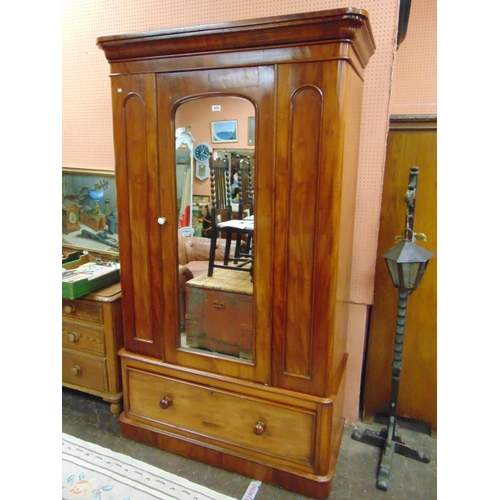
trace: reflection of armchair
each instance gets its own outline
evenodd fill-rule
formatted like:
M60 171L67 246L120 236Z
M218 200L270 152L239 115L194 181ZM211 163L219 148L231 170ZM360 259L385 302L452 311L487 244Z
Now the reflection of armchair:
M195 236L187 237L183 236L182 232L178 230L178 264L187 268L192 273L193 277L207 274L211 240L207 238ZM225 239L219 238L216 242L216 247L215 260L220 261L224 260ZM232 252L233 254L236 242L232 243Z

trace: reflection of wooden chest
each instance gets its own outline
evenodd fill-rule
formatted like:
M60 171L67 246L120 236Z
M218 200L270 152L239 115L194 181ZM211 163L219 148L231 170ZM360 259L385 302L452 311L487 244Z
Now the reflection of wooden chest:
M253 359L254 330L253 325L253 287L249 273L245 272L222 269L215 269L212 277L200 276L186 283L186 342L189 347L205 349L223 354L232 355L247 359Z

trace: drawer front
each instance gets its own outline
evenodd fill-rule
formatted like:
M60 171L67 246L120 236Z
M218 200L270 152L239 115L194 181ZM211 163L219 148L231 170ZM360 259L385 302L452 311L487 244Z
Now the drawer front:
M129 402L128 415L134 415L166 426L173 432L180 430L192 433L195 440L199 436L211 438L218 446L231 445L250 450L309 466L313 465L311 455L315 429L315 413L309 410L284 406L261 399L246 399L243 395L206 387L132 369L127 370Z
M186 298L186 332L188 345L195 347L200 347L218 352L252 359L254 338L253 329L253 297L245 294L198 288L188 286Z
M63 349L62 354L62 381L68 383L90 388L101 391L107 391L107 375L105 359L90 357L83 354L73 352Z
M93 301L62 299L62 311L63 317L69 318L70 317L77 319L92 321L103 324L103 312L101 303Z
M101 355L105 355L104 331L104 327L94 326L89 324L67 321L63 320L62 327L62 346L67 348L74 349L79 351L88 352Z

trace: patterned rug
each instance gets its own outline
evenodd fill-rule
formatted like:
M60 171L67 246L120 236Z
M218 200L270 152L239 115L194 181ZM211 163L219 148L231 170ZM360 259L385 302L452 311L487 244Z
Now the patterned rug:
M62 500L69 500L222 500L235 500L234 498L221 494L127 456L112 451L63 433L62 438Z

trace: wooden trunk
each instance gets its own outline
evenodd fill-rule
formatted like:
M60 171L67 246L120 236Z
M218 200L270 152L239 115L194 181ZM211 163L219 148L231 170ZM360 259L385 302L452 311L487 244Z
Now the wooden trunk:
M212 278L201 276L186 283L186 341L189 346L196 347L223 354L229 354L251 360L254 349L253 320L253 288L249 273L220 269L216 269Z
M115 153L125 347L120 352L124 382L124 411L120 417L124 436L283 487L310 497L328 498L342 435L342 412L345 372L348 356L346 352L347 318L350 289L363 71L375 48L366 12L355 7L279 17L99 38L98 42L110 63ZM184 103L213 96L246 99L255 109L254 259L252 293L231 302L229 315L217 319L218 310L206 310L210 302L225 303L238 292L185 284L193 309L188 310L187 326L200 331L190 331L186 342L180 330L177 243L178 225L175 168L175 115ZM204 327L206 345L226 352L210 352L188 344ZM204 318L199 318L202 302L206 304ZM229 323L241 325L232 330Z

